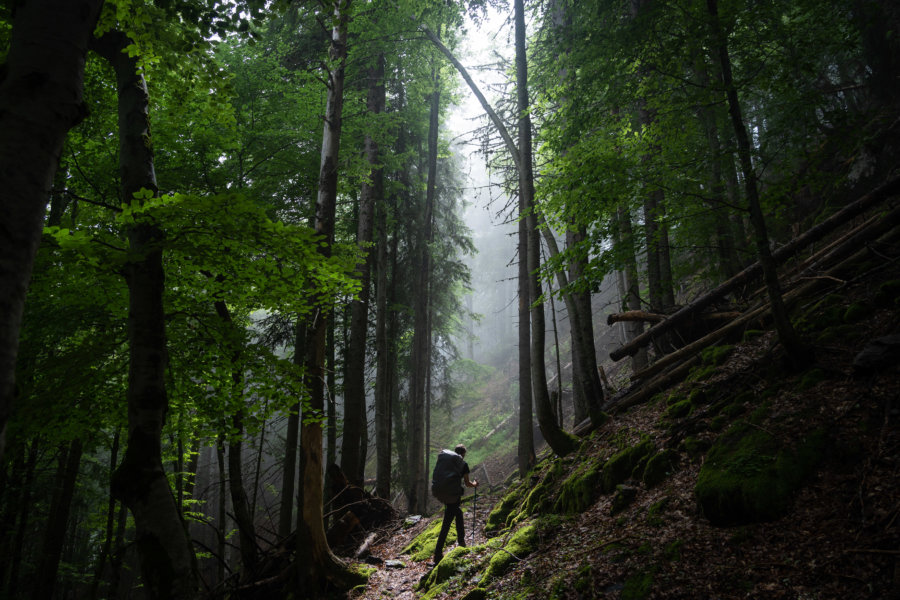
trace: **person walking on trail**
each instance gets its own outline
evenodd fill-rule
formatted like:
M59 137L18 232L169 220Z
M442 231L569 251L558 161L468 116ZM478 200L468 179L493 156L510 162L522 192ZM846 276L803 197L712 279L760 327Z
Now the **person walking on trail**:
M467 449L462 445L457 445L453 451L445 449L438 455L432 477L432 495L446 505L442 525L435 549L434 564L438 564L443 558L442 552L451 524L455 518L458 546L465 547L465 541L464 522L461 508L461 500L464 492L463 483L468 487L477 488L478 482L469 480L470 469L464 458Z

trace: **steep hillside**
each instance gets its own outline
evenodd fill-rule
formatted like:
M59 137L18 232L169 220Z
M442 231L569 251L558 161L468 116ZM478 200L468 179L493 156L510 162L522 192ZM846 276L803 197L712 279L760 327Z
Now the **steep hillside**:
M439 567L430 571L427 535L417 556L403 555L404 547L441 516L404 529L373 549L370 561L379 564L379 572L353 598L632 598L900 598L900 284L900 249L895 235L865 251L840 277L829 273L826 286L796 302L791 317L810 345L810 366L801 372L790 371L773 331L745 328L739 342L707 348L684 381L617 415L584 439L577 453L563 458L545 456L525 481L514 481L489 515L476 515L475 546L448 554ZM402 559L388 569L381 560Z

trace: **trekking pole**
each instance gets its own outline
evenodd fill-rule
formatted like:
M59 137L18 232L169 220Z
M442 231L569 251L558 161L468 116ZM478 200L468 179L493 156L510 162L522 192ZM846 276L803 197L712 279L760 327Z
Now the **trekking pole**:
M472 543L475 544L475 531L477 511L477 485L474 489L473 508L473 514L472 537Z

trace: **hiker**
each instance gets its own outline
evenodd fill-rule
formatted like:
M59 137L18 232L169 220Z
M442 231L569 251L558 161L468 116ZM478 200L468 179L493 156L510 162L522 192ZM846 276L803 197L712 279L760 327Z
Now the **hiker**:
M432 495L446 505L442 526L435 549L434 564L438 564L443 559L442 550L452 522L455 518L458 546L465 547L465 538L463 517L460 505L464 491L462 484L474 488L478 486L478 482L469 480L470 469L464 458L467 449L460 443L453 451L445 449L438 455L432 477Z

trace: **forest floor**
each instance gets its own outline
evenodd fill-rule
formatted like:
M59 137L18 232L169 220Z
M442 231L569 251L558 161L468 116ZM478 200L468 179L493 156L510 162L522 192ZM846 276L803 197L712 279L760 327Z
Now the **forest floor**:
M729 358L709 376L689 385L702 387L710 398L745 398L729 411L730 423L703 405L680 418L667 417L666 395L621 414L585 440L578 455L561 460L570 470L586 462L607 460L614 441L639 434L648 436L657 448L671 448L678 453L677 467L661 484L648 488L639 481L627 482L638 490L635 500L623 512L611 514L612 496L594 492L591 506L578 515L557 515L552 526L541 526L537 543L528 556L520 556L507 573L487 583L484 597L497 599L678 598L780 598L800 600L900 598L900 355L895 347L878 367L863 373L852 362L876 338L900 339L900 294L883 292L900 286L900 265L891 260L807 301L801 311L808 324L805 336L813 341L814 365L801 373L787 372L774 332L765 332L735 344ZM827 441L818 458L818 467L793 497L789 511L775 521L716 528L700 513L695 488L706 454L684 446L686 435L706 449L735 421L749 418L765 403L766 417L750 422L789 448L815 431L827 431ZM431 568L431 561L414 561L400 552L432 520L442 518L439 512L407 530L399 526L375 546L371 553L383 561L398 560L403 564L382 562L365 588L350 593L352 600L415 599L423 596L415 587ZM445 590L433 590L428 599L457 600L475 588L481 573L465 567ZM486 542L482 527L496 498L479 495L474 544ZM487 557L468 555L465 562L472 566ZM472 512L466 512L466 528L471 534ZM836 323L822 321L829 311ZM482 555L498 551L485 545Z

